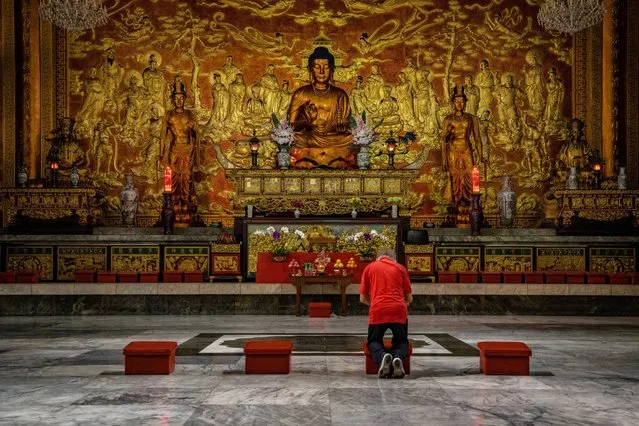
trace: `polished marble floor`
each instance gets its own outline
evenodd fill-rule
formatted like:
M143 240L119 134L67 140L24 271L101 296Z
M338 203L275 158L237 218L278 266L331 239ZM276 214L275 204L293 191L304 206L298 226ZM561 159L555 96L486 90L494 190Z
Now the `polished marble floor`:
M410 338L423 339L422 350L411 358L412 374L401 380L382 380L364 374L364 359L356 347L366 329L366 317L297 318L292 316L96 316L88 317L0 317L0 425L200 425L367 425L371 424L464 425L639 425L639 318L598 317L446 316L410 316ZM291 375L280 376L243 375L244 359L237 349L238 341L260 334L293 336L306 344L305 350L293 354ZM533 350L531 377L480 376L474 344L484 340L512 340L526 342ZM132 340L175 340L180 343L175 373L169 376L123 376L122 348Z

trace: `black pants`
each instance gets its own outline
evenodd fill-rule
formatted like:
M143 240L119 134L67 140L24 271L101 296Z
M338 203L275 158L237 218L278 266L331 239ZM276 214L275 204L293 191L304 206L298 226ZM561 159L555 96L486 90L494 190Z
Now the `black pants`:
M390 352L393 358L398 358L403 361L408 354L408 323L385 323L381 324L369 325L368 330L368 338L367 343L373 359L379 366L386 352L383 341L384 335L387 329L390 329L392 333L392 347Z

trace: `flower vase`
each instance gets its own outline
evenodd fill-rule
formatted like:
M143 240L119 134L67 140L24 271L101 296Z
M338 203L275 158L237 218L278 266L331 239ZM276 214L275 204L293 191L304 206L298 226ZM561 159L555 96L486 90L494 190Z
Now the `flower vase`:
M77 187L79 183L80 177L79 173L76 167L74 166L72 169L70 176L70 182L73 188Z
M567 180L567 189L574 190L574 189L578 189L579 183L579 178L577 174L577 167L570 167L570 173Z
M364 145L363 144L360 148L359 152L357 155L357 164L360 170L361 169L368 169L370 164L370 155L368 151L368 146Z
M28 181L28 175L26 167L22 166L19 171L18 175L17 176L17 180L21 188L25 188Z
M357 212L355 208L353 208L351 212L351 215L353 219L357 217Z
M289 169L290 165L290 155L288 151L289 148L288 145L280 145L280 150L277 155L277 159L279 168L282 169Z
M397 218L398 216L398 205L392 205L391 208L391 217L393 218Z
M626 167L620 167L619 169L619 173L617 181L619 190L626 190L627 188L627 175L626 177L625 171Z
M253 217L254 207L253 205L248 205L247 204L246 209L247 218L251 218Z
M301 214L300 210L298 209L300 208L296 208L294 211L294 216L295 218L299 218Z

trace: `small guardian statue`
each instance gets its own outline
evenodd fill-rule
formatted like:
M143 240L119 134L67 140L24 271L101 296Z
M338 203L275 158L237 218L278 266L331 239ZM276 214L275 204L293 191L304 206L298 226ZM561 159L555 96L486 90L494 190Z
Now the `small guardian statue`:
M134 226L137 212L139 197L139 192L133 183L133 174L129 172L126 176L125 184L120 193L121 204L122 224L126 226Z

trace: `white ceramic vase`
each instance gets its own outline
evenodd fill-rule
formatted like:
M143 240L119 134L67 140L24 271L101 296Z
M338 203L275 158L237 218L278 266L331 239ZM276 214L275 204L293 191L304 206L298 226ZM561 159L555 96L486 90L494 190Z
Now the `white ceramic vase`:
M617 179L618 187L619 190L626 190L627 188L627 177L625 173L625 167L620 167L619 170L619 174Z
M579 185L579 179L577 173L577 167L570 167L570 173L567 180L567 189L574 190L574 189L578 189Z

